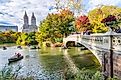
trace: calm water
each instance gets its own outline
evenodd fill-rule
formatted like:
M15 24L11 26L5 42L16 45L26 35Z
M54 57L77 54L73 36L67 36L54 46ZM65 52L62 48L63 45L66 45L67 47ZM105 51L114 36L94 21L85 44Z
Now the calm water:
M8 64L8 58L9 58L14 55L15 52L17 52L21 53L24 57L23 59L17 62L11 64L8 66L12 66L16 68L19 66L17 65L22 66L22 68L19 72L19 76L32 76L36 79L41 80L63 80L63 78L68 67L66 66L69 64L67 60L64 54L65 53L65 50L61 49L60 47L56 48L44 48L37 50L38 49L33 50L26 47L22 48L24 49L19 49L15 46L9 46L8 45L7 50L2 50L4 49L0 48L0 69L1 69L6 65ZM72 61L74 61L75 65L79 68L86 67L95 66L95 63L93 59L94 55L90 54L86 55L81 55L81 53L80 48L70 48L72 49L68 49L66 52L67 53L70 55L71 55L69 59L74 58L76 58L71 60Z

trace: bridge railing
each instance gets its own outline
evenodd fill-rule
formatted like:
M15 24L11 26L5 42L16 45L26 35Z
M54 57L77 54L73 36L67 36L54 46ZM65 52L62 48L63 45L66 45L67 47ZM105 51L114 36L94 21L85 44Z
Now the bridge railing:
M121 51L121 33L110 33L109 32L102 34L98 34L86 35L76 34L72 34L65 38L63 38L63 41L67 42L68 41L74 41L79 42L85 44L87 44L93 46L97 48L103 49L107 50L105 49L110 49L111 43L110 39L111 39L112 36L112 42L113 50L117 51Z
M81 38L80 37L81 41L80 39L81 43L85 44L96 47L96 48L105 49L110 49L110 45L108 44L110 44L109 39L110 41L110 37L106 36L94 35L84 35L82 36L83 35L80 36Z
M63 41L78 41L78 39L80 35L81 34L75 34L73 35L72 33L71 35L67 36L69 37L63 38Z
M121 34L116 34L118 35L113 35L113 41L112 39L113 49L117 51L121 51Z
M109 35L105 34L101 35L96 34L98 35L80 35L80 40L82 43L97 47L97 48L106 49L110 49L111 43L110 39L112 36L112 46L114 51L121 51L121 34L115 34Z

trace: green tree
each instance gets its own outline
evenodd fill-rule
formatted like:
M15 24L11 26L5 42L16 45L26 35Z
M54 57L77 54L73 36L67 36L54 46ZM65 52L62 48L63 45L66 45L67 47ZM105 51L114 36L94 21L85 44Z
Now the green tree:
M8 31L4 31L6 32L1 32L0 35L0 42L1 44L6 43L16 43L16 41L18 37L18 32Z
M28 44L34 45L39 43L36 41L36 32L30 32L28 35L28 40L27 38Z
M20 34L16 42L16 44L21 45L29 45L27 44L31 45L35 45L39 43L36 41L36 32L31 32L29 33L20 33Z
M72 12L66 9L61 10L59 13L52 14L54 13L51 14L48 14L48 15L44 21L43 19L43 23L42 21L39 28L39 32L35 35L37 36L37 41L41 43L41 42L46 41L52 41L50 42L54 43L58 41L60 41L63 39L61 38L65 35L66 36L72 32L74 31L73 23L74 19L74 16ZM60 39L61 39L61 40L57 40Z
M110 15L115 15L113 16L120 17L118 16L121 12L121 8L120 8L113 6L103 6L99 8L97 8L89 12L88 15L91 25L92 32L96 33L100 32L104 32L108 31L108 30L107 26L100 22L102 21L102 20Z
M28 44L28 39L27 41L28 37L28 34L26 33L21 33L21 34L18 38L16 42L16 44L20 45L24 45Z

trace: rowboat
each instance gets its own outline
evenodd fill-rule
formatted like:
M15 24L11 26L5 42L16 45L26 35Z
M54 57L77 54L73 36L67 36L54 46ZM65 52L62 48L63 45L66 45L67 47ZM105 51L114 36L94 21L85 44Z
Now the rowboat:
M38 46L30 46L30 49L40 49L40 47Z
M3 50L6 50L7 49L4 45L3 48Z
M24 56L21 56L17 57L16 55L8 59L9 63L18 61L24 58L22 57Z
M17 46L17 48L22 49L22 47L21 46Z

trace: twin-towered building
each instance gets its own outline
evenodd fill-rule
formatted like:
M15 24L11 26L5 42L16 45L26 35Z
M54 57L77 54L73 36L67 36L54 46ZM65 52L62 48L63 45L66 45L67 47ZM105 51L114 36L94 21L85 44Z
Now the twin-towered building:
M29 24L29 17L27 15L26 10L23 18L24 18L24 19L23 23L24 21L22 28L22 32L28 32L26 33L33 32L37 32L38 30L38 28L36 24L36 18L34 14L35 13L32 13L31 20L31 24ZM0 32L10 31L11 30L17 32L18 32L18 26L15 26L7 23L5 24L2 23L2 26L0 21Z
M38 28L36 24L36 18L34 14L35 13L32 13L31 20L31 24L29 24L29 19L27 15L26 10L23 18L24 18L24 23L22 27L22 32L27 32L28 33L30 32L34 32L38 31Z

